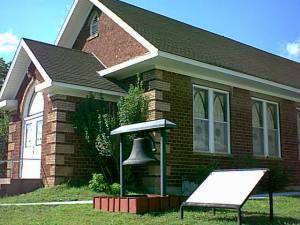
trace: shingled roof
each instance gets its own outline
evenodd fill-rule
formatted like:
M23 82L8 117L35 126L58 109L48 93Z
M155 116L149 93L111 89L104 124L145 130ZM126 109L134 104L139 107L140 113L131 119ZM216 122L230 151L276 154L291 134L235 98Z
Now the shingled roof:
M115 83L109 80L101 76L96 72L105 68L92 54L87 53L77 50L61 47L60 47L45 43L27 39L24 40L47 74L52 80L52 81L65 83L95 88L99 89L125 93L125 91Z
M158 49L162 51L224 68L251 75L268 80L298 88L300 88L300 63L295 62L272 54L227 38L207 31L169 18L143 9L117 0L98 0L101 2Z

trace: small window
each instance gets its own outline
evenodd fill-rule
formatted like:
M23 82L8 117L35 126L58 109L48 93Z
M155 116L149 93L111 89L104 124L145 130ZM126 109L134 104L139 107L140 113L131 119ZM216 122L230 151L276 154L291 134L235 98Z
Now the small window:
M253 99L252 104L252 122L253 144L253 149L254 155L276 157L280 157L280 142L279 123L279 119L278 104L258 99Z
M229 96L227 92L220 91L208 88L204 88L196 86L194 86L194 94L193 98L194 110L194 120L193 124L194 130L193 141L194 151L206 152L219 153L230 153L229 142L229 108L228 106Z
M91 16L90 27L90 36L94 36L98 34L99 31L98 30L99 15L98 13L94 13L92 17Z
M25 139L26 141L25 146L26 148L31 147L32 147L33 143L33 141L32 141L34 137L32 133L32 130L33 128L31 123L27 123L29 124L26 124L25 133L26 131L26 137L25 135L26 139Z
M43 120L39 120L38 122L37 120L36 127L36 146L40 146L42 142L42 134Z

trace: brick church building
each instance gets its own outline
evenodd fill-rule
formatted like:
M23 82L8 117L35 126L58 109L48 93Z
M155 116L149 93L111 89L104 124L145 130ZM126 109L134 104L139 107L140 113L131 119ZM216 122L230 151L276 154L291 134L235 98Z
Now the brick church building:
M75 0L54 45L27 39L21 40L0 94L0 106L10 111L12 116L9 128L9 136L7 152L6 177L0 179L1 184L8 187L14 183L29 187L37 185L53 186L72 178L85 177L93 163L93 159L82 156L79 141L75 134L71 118L77 103L92 92L97 97L109 102L115 102L122 96L126 95L127 85L133 76L140 73L146 85L146 93L149 98L149 120L165 118L176 123L179 127L170 132L167 149L167 163L168 191L180 193L182 181L193 177L199 165L207 165L217 160L223 168L232 168L243 167L242 158L248 155L259 161L262 167L272 164L278 164L289 170L291 178L289 189L300 189L300 156L299 152L300 128L300 64L224 37L117 0ZM148 166L142 183L146 186L154 186L159 183L159 166Z

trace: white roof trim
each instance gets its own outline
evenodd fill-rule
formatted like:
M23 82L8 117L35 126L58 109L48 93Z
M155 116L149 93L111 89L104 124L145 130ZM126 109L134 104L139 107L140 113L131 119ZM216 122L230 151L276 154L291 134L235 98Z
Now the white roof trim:
M118 16L114 13L108 8L98 0L88 0L91 2L96 6L104 13L108 16L121 27L127 32L140 43L151 52L157 52L158 50L158 49L143 37L125 22Z
M66 43L61 43L64 41L62 41L64 34L67 35L67 27L71 25L72 21L72 17L78 9L78 7L84 7L84 3L87 1L91 2L91 6L94 5L98 8L109 17L117 24L133 37L136 40L146 48L150 53L158 52L158 49L143 37L125 22L118 16L102 3L99 0L75 0L71 9L60 31L56 40L55 44L58 45L66 47L71 47L69 43L74 43L75 40L70 40L68 44ZM87 16L83 18L82 19L86 20ZM72 38L76 38L78 34L77 35Z
M127 67L137 64L150 59L154 58L158 56L157 52L153 52L155 53L148 53L142 56L137 57L121 63L108 68L102 70L98 72L100 76L104 76L114 72L116 72Z
M20 41L16 51L12 62L10 66L9 70L5 79L2 87L0 93L0 99L2 99L3 94L5 89L6 89L8 81L12 73L12 71L16 63L17 59L18 56L21 50L22 46L21 47L21 43Z
M31 60L37 69L40 73L43 78L46 82L51 82L51 78L49 77L44 69L39 62L30 49L23 39L22 38L21 43L22 47L24 48Z
M79 0L74 0L73 4L70 9L68 14L60 30L55 42L55 45L58 45L61 38L67 26L70 21L71 17L73 14L75 9L78 5Z
M0 108L1 108L5 109L9 111L13 111L17 109L18 103L18 101L16 100L4 100L0 102Z
M18 73L16 76L22 77L22 81L24 75L25 76L27 68L28 68L30 61L31 60L38 70L45 81L50 82L52 81L45 71L32 52L27 45L23 39L20 42L17 50L10 68L5 80L2 88L0 94L0 98L1 100L5 100L3 98L5 91L12 88L16 90L16 91L13 95L9 96L9 99L14 99L17 93L16 93L21 84L21 82L23 81L13 84L17 86L13 86L9 85L9 82L15 80L15 79L16 78L12 77L14 73ZM17 66L17 61L24 63L23 66L25 70L26 71L14 71L16 64ZM26 54L28 58L29 56L29 61L26 57ZM28 66L27 63L25 63L28 62Z
M89 87L71 84L59 82L55 82L54 81L50 82L44 82L40 84L39 84L35 87L35 91L37 92L50 91L55 93L55 91L57 91L61 92L61 90L63 90L70 95L74 95L76 91L77 92L84 93L92 92L93 93L105 94L108 95L121 97L126 95L126 93L124 93L113 91L108 90L100 89ZM74 91L74 92L73 94L72 91Z
M184 57L169 53L161 51L160 50L158 55L166 58L175 60L189 64L216 71L221 72L226 74L230 74L237 77L265 84L279 88L298 93L300 93L300 89L286 85L264 79L243 73L234 71L232 70L223 68L205 63L190 59Z

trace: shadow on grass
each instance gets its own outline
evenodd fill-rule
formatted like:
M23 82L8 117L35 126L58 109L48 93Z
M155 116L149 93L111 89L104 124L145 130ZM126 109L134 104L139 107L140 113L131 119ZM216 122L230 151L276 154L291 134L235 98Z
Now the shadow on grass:
M300 224L300 220L290 217L274 216L274 220L272 221L269 220L269 214L267 213L251 212L243 211L242 214L242 224L255 225L271 225L296 224ZM237 220L237 215L235 215L235 211L223 209L218 209L215 216L212 215L213 213L211 209L205 208L200 208L192 207L184 211L194 213L195 217L198 213L207 213L208 215L209 216L204 219L207 221L211 221L212 225L216 221L227 223L230 222L236 222ZM166 216L171 213L178 213L178 221L179 219L179 211L177 210L168 210L170 211L148 213L147 215L154 217L159 217ZM224 215L224 211L226 213L227 211L228 215ZM223 213L223 215L220 215L220 213ZM199 214L200 217L203 214Z
M259 215L254 213L250 213L244 212L242 218L242 224L257 225L262 225L260 224L269 225L274 225L293 224L300 224L300 220L291 217L287 217L275 216L273 221L270 221L269 219L269 215L267 214L262 213L261 215L259 212ZM217 220L227 222L233 222L237 220L238 219L234 216L228 217L217 216L216 214L215 218L211 218L208 220L212 221Z

